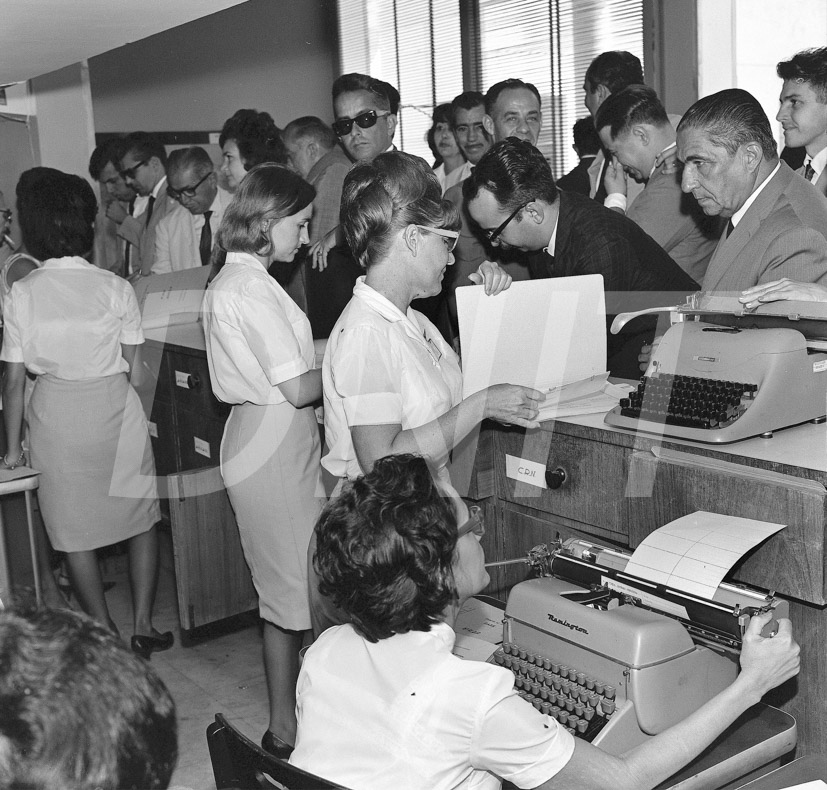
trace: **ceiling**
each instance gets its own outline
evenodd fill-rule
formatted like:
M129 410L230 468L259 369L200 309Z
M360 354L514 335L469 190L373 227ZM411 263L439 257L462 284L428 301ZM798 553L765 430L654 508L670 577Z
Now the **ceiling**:
M0 85L24 81L221 10L239 4L245 0L1 0L0 5Z

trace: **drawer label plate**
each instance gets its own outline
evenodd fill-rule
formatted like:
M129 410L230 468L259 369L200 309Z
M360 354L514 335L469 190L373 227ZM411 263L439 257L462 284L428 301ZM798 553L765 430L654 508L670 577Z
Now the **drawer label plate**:
M197 437L194 437L194 446L195 452L199 454L208 458L211 458L210 447L209 443L206 441Z
M176 386L187 389L189 389L189 372L176 370L175 373L175 380Z
M544 489L548 488L545 479L545 464L535 462L507 454L505 455L506 465L506 476L511 479L526 483L533 486Z
M153 438L158 438L158 433L157 424L151 421L147 421L148 431L149 435Z

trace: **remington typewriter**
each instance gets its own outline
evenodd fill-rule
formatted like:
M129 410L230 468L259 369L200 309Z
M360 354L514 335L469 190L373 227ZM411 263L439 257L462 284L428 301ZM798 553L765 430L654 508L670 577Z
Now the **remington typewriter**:
M779 302L760 306L760 312L748 311L736 299L708 294L693 294L685 305L670 309L680 319L668 329L653 353L649 368L636 389L605 416L608 425L708 443L728 443L758 435L769 438L774 430L809 421L822 422L827 414L827 305L817 303ZM616 318L617 331L632 315Z
M573 733L617 755L680 721L730 684L736 676L743 633L752 615L772 609L776 617L788 617L788 602L747 587L722 583L710 601L624 573L629 553L572 538L545 555L545 562L528 562L551 574L516 584L508 598L503 625L503 641L490 660L513 671L516 691L539 710L553 716ZM535 560L543 546L532 549Z

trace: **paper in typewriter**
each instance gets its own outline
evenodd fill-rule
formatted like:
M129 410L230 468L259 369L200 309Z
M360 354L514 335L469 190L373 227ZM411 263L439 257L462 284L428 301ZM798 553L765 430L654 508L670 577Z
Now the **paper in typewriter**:
M627 573L701 597L712 598L726 574L745 553L787 525L772 523L702 511L698 511L668 523L646 537L634 552L625 569Z
M618 394L607 395L606 349L605 302L602 275L587 275L512 283L509 289L495 296L486 296L483 286L469 286L456 289L462 358L464 398L493 384L510 383L533 387L549 394L540 416L541 420L563 415L564 407L569 414L607 411L617 403ZM584 400L591 400L589 410L581 411Z

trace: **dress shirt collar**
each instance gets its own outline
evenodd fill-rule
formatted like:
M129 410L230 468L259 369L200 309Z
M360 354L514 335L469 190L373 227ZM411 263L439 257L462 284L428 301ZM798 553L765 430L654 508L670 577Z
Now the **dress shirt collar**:
M239 263L254 269L260 270L266 272L266 268L262 262L257 259L254 255L244 252L228 252L226 258L226 264L235 263Z
M560 198L558 195L558 212L549 243L543 250L548 254L554 258L556 246L556 238L559 225L559 204Z
M151 195L157 199L160 194L162 190L166 190L167 178L168 177L164 176L158 182L153 189Z
M731 217L731 221L733 228L737 226L749 208L772 178L780 170L780 160L773 170L767 177L752 193L741 208Z
M81 269L91 268L95 269L98 268L81 257L75 256L67 256L65 257L48 259L42 263L41 269L64 269L68 268Z
M817 181L827 164L827 147L825 147L812 158L808 157L805 166L808 162L814 171L813 184Z

